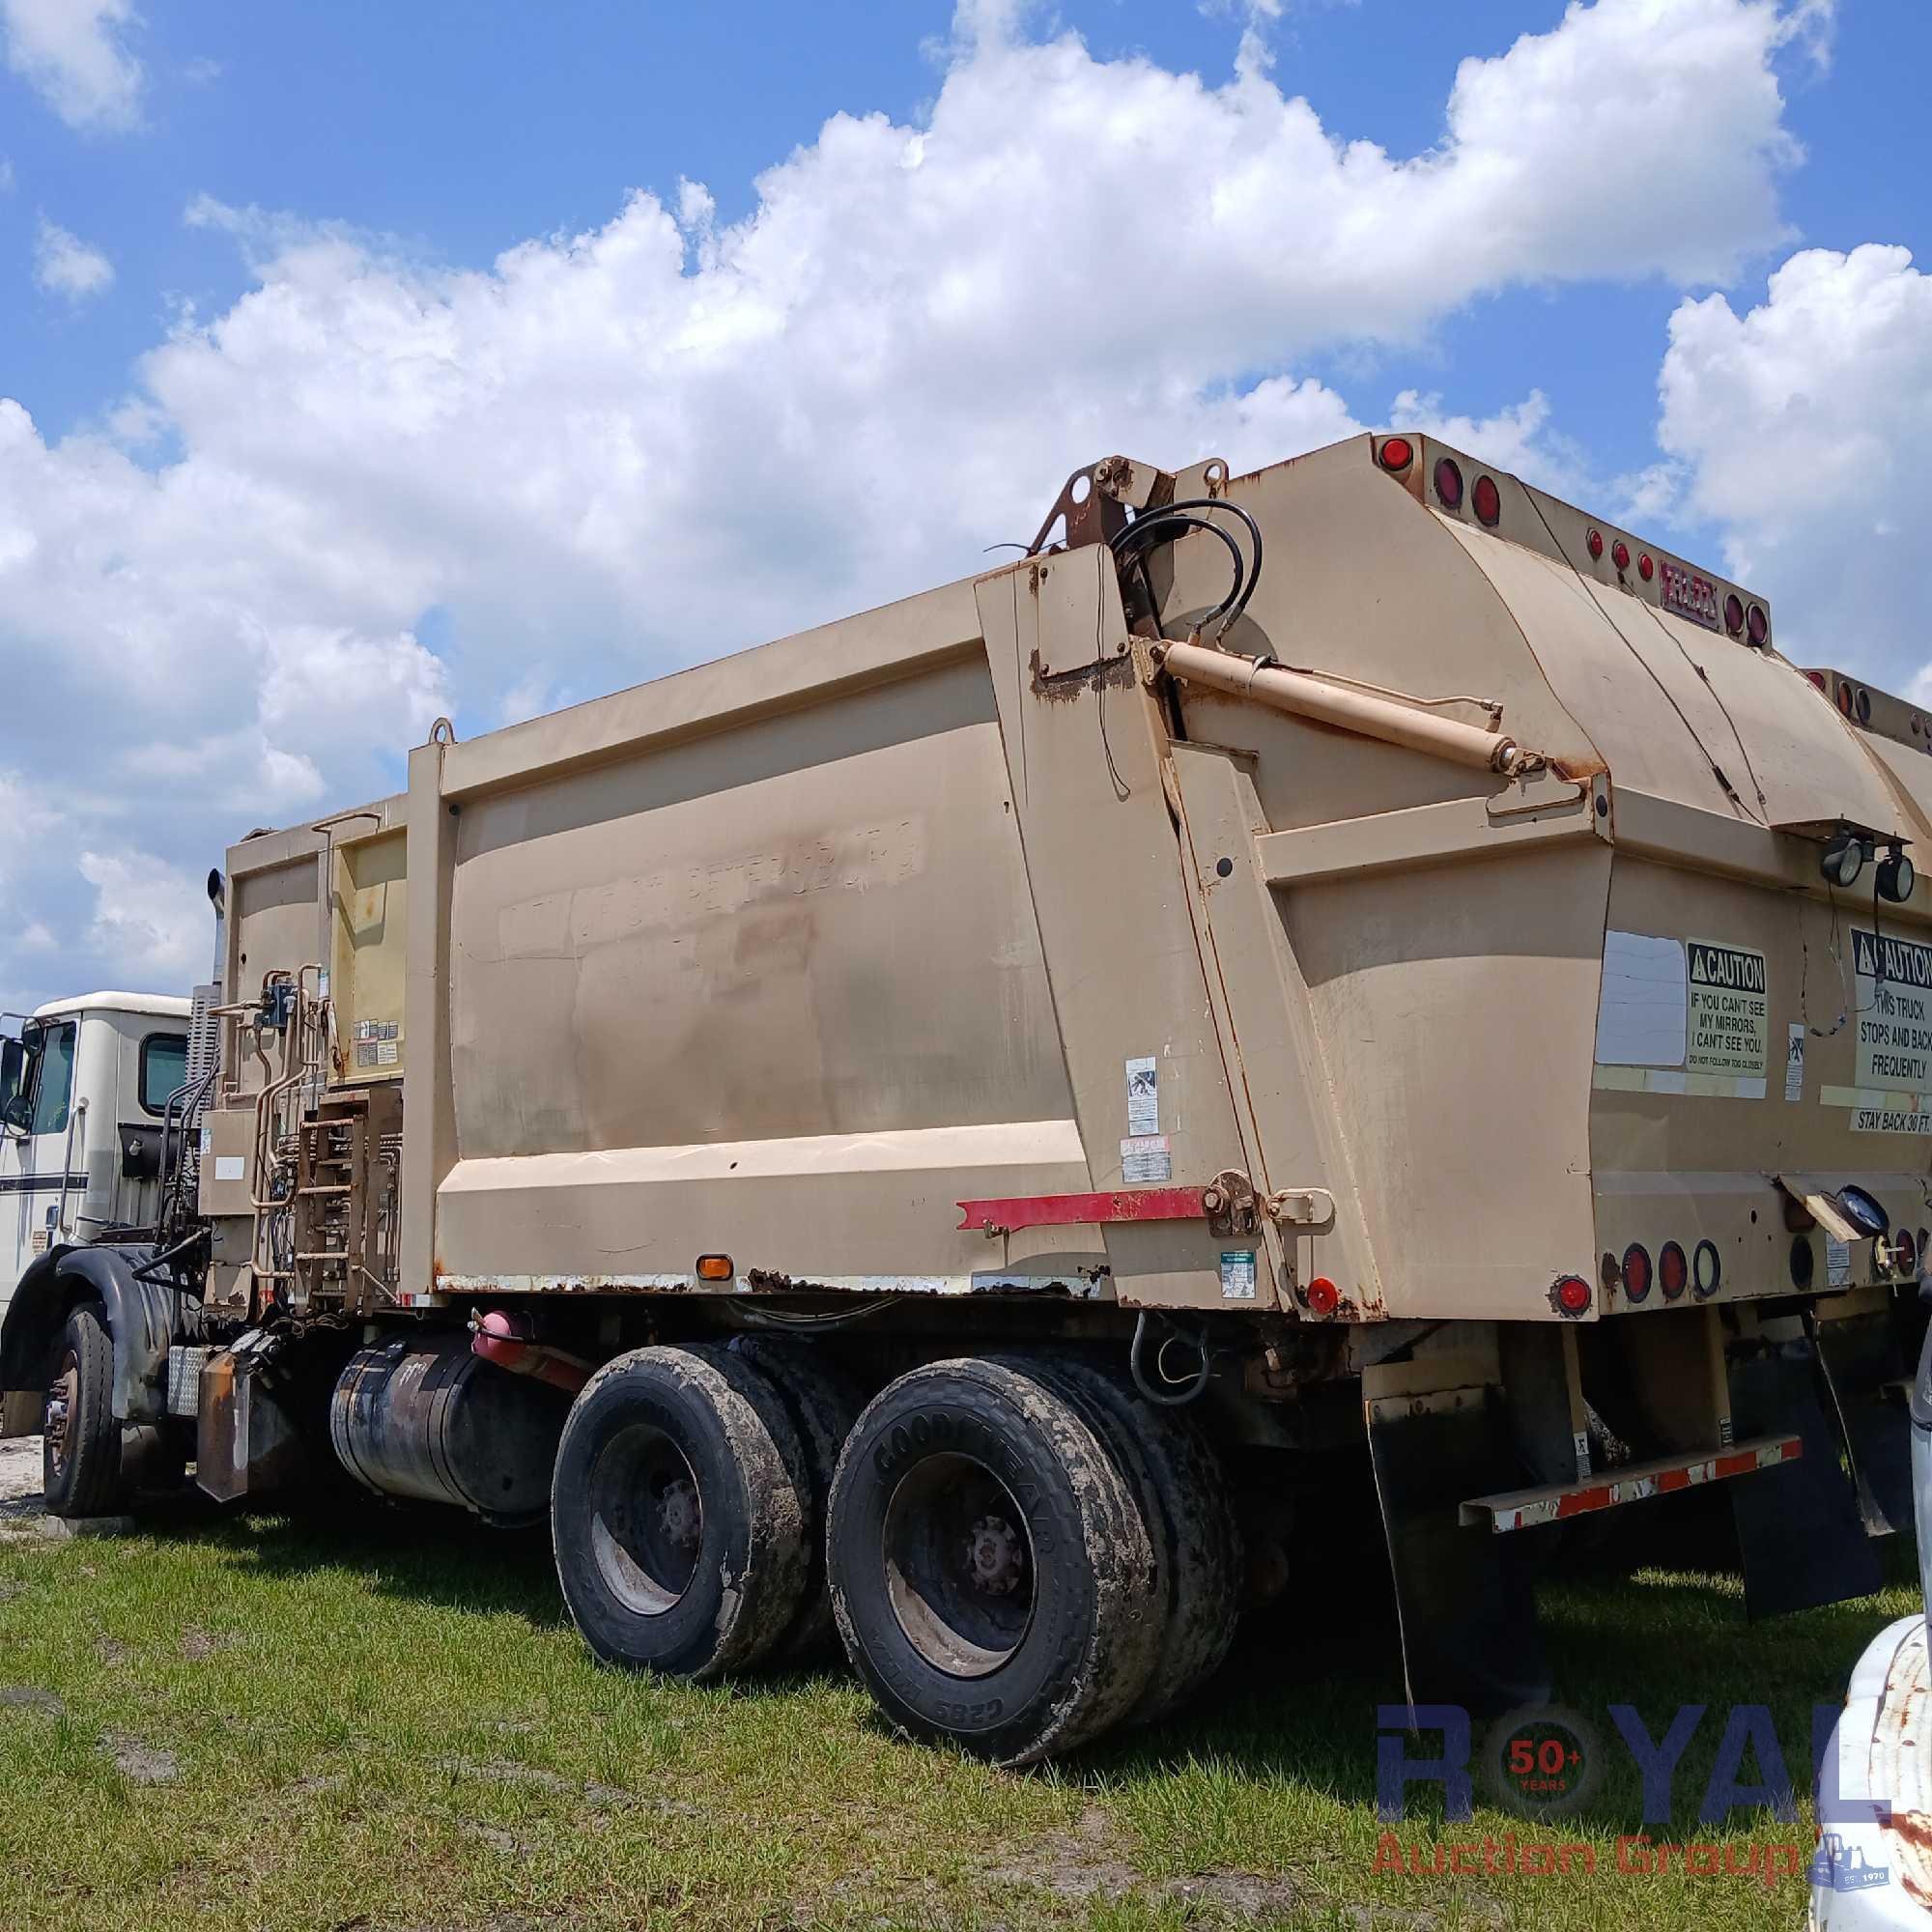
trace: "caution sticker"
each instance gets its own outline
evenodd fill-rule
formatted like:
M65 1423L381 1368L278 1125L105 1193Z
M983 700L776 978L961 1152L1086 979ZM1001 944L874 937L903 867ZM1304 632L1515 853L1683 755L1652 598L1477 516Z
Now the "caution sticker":
M1763 1079L1768 1065L1768 980L1765 954L1756 951L1695 938L1687 940L1689 1028L1685 1066L1690 1072Z
M1851 930L1857 1019L1856 1078L1861 1089L1914 1093L1932 1091L1932 946L1855 927ZM1924 1129L1909 1126L1876 1130L1918 1132Z
M1222 1297L1227 1300L1252 1300L1257 1298L1257 1257L1255 1251L1223 1251L1220 1255L1220 1278Z

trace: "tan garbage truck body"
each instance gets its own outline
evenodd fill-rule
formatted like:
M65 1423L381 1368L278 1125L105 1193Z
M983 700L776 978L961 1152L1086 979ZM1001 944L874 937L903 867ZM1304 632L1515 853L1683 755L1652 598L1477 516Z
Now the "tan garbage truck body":
M566 1600L603 1655L703 1675L751 1663L829 1617L892 1716L1013 1760L1064 1748L1191 1691L1225 1649L1234 1612L1321 1555L1275 1500L1366 1445L1395 1577L1412 1690L1536 1689L1519 1529L1727 1478L1754 1607L1778 1608L1869 1586L1868 1532L1909 1522L1896 1382L1914 1328L1932 1130L1932 899L1908 856L1932 827L1932 739L1909 704L1782 659L1762 599L1428 439L1366 437L1240 478L1211 461L1174 476L1116 458L1074 474L1028 556L980 577L462 744L440 727L393 798L232 847L224 869L218 1053L141 1280L183 1301L159 1379L213 1493L255 1494L329 1452L373 1491L491 1507L490 1485L552 1515ZM785 1495L798 1575L711 1645L668 1634L696 1616L725 1466ZM292 1393L326 1356L324 1450ZM1087 1634L1079 1666L1039 1662L1063 1626ZM0 1366L28 1386L33 1349L12 1325ZM1025 1458L1065 1477L1042 1499Z

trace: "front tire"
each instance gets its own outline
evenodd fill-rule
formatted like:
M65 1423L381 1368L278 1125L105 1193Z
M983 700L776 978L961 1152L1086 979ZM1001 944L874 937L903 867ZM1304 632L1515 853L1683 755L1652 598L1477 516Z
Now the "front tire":
M108 1514L122 1491L121 1426L112 1413L113 1348L102 1304L85 1300L71 1311L57 1345L43 1425L43 1491L47 1513L64 1519Z
M754 1665L787 1634L807 1589L808 1474L796 1432L778 1395L754 1369L723 1348L651 1347L618 1356L600 1370L579 1395L564 1425L553 1479L553 1535L562 1595L585 1642L605 1662L702 1681Z
M1086 1744L1127 1714L1146 1690L1161 1631L1152 1554L1138 1506L1119 1466L1083 1416L1024 1360L994 1358L941 1361L901 1377L868 1406L847 1440L833 1485L829 1556L835 1612L849 1658L888 1718L914 1736L948 1739L1001 1765L1020 1765Z

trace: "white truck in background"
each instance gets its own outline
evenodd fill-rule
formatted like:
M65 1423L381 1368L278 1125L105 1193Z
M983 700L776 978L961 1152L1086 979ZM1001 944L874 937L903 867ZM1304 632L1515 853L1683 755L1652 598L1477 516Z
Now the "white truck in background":
M158 1204L162 1149L169 1104L186 1084L191 1002L184 997L107 991L50 1001L29 1014L0 1014L0 1314L24 1271L49 1248L97 1240L112 1229L153 1223Z

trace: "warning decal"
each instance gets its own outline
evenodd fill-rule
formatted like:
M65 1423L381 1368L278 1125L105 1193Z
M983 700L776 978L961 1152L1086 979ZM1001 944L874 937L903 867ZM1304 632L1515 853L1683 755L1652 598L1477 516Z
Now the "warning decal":
M1688 940L1689 1035L1685 1065L1688 1071L1762 1078L1767 1070L1769 1032L1766 961L1763 952L1697 939Z
M1855 927L1851 931L1857 1011L1856 1077L1860 1088L1919 1093L1932 1090L1932 947ZM1906 1126L1871 1130L1920 1132L1924 1128Z

